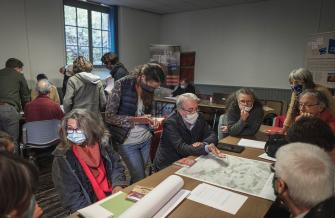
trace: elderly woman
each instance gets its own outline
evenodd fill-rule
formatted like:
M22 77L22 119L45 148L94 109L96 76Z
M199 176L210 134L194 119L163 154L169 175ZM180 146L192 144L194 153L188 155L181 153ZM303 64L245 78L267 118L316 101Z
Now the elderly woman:
M329 105L327 98L321 91L313 90L306 90L300 94L299 99L299 109L300 113L299 114L295 119L296 121L302 118L303 117L318 117L329 125L334 133L335 133L335 118L333 114L332 114L330 110Z
M109 141L109 135L103 124L101 119L95 119L91 112L83 109L75 109L67 114L61 122L60 137L61 142L54 152L54 159L52 169L52 176L55 187L60 196L63 207L71 212L78 210L106 197L122 189L127 184L124 172L124 168L120 161L119 155L113 149Z
M38 205L33 194L34 190L37 188L37 184L38 172L34 165L25 160L18 157L8 152L0 152L0 217L5 218L37 218L41 217L43 211Z
M227 110L226 114L222 115L219 122L218 129L218 138L219 140L229 135L234 136L251 136L255 135L259 128L262 122L264 113L262 105L255 95L251 89L246 88L242 88L231 95L227 100Z
M74 76L70 77L67 83L66 94L63 100L64 112L67 113L73 109L79 108L86 109L93 112L98 113L104 111L106 103L106 97L105 97L103 85L99 77L91 73L93 66L91 63L82 56L80 56L74 60L73 65L73 70Z
M145 64L136 68L133 74L116 81L112 94L107 103L105 120L110 126L110 131L112 135L113 143L117 148L128 168L131 176L131 182L137 182L145 177L145 166L149 159L149 154L152 135L150 128L154 123L147 115L151 113L152 107L152 102L154 94L154 90L159 87L164 78L164 74L162 68L157 64Z
M289 82L293 91L291 97L291 99L284 124L283 131L281 132L286 133L288 129L292 124L295 120L295 118L299 113L299 109L298 98L299 94L303 92L306 89L313 89L321 92L325 95L328 100L330 112L334 115L335 115L335 101L332 96L328 88L321 85L317 84L314 83L312 73L306 69L302 68L300 68L292 71L289 75Z

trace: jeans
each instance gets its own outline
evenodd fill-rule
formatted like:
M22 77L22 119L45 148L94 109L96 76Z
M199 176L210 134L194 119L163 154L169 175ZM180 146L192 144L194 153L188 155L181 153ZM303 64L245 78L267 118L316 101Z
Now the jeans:
M124 161L129 171L131 178L131 184L136 182L144 178L145 178L145 167L149 160L150 148L151 142L151 138L139 144L125 144L119 145L119 153Z
M12 136L16 143L18 143L19 137L19 125L20 115L17 111L14 106L7 104L1 104L0 107L0 130L6 132L10 135Z

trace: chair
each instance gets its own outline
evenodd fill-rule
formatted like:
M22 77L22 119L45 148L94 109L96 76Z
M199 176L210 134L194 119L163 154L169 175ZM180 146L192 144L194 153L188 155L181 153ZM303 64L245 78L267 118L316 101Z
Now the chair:
M58 144L59 140L58 129L59 131L60 125L60 120L53 119L55 120L48 120L28 122L23 125L22 130L22 142L20 146L20 153L23 158L24 154L25 153L23 153L25 149L46 149Z

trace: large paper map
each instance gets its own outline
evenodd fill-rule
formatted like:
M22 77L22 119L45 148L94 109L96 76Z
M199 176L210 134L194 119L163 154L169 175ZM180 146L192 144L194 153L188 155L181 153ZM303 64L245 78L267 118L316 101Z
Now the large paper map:
M270 170L270 164L262 161L258 161L234 156L228 155L226 159L218 158L212 155L205 156L201 156L193 166L189 167L184 167L176 172L177 174L212 184L244 193L271 200L275 200L272 184L273 174Z

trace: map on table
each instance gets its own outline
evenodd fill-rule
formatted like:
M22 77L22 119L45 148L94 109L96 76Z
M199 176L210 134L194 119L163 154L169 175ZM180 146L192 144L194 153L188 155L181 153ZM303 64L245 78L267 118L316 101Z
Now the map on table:
M190 167L184 167L177 171L176 174L194 179L229 189L274 201L275 197L272 185L273 174L270 169L270 164L262 161L253 160L229 155L225 156L228 158L219 158L211 154L209 155L199 157L194 165Z

